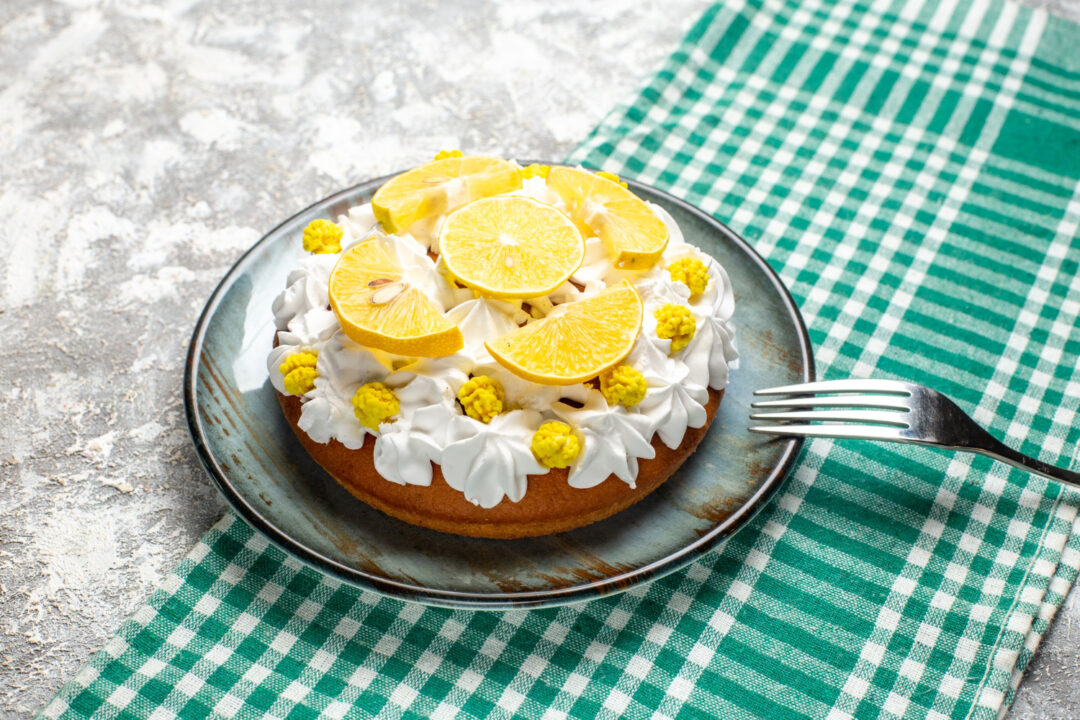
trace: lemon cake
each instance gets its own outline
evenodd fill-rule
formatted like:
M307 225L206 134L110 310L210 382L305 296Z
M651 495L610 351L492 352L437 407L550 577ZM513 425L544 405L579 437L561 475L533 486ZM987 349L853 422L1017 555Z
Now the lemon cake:
M714 259L686 241L670 214L638 197L615 175L573 167L529 165L452 151L384 183L370 200L335 218L311 221L296 242L297 263L272 307L277 331L266 365L286 418L311 456L357 498L396 518L436 530L477 537L513 538L561 532L608 517L643 498L666 480L696 448L715 415L737 356L732 325L734 297L728 275Z

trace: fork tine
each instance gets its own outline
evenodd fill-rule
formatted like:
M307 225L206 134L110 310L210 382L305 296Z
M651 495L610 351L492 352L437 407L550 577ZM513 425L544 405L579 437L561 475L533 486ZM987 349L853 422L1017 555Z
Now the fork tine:
M798 397L756 401L750 404L750 408L788 408L811 407L851 407L886 408L906 411L909 407L906 400L896 396L884 395L841 395L835 396Z
M839 393L843 392L870 393L874 392L910 395L909 384L899 381L876 379L848 379L842 380L824 381L766 388L754 391L755 395L803 394L812 393Z
M849 422L888 425L907 428L909 424L906 418L907 413L902 413L891 411L854 410L846 409L844 410L809 410L785 412L753 413L749 416L751 420L781 421L804 421Z
M753 433L787 436L818 437L830 437L848 439L858 439L896 441L911 441L904 436L899 428L880 426L865 426L834 424L801 425L793 424L782 424L765 426L752 426L747 429Z

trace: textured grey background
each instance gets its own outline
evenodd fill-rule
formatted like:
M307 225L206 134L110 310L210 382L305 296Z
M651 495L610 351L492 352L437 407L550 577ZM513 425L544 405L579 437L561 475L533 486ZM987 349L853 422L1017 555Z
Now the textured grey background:
M458 147L521 157L562 157L621 98L662 61L706 4L700 0L498 3L486 0L451 5L432 2L357 3L329 0L271 8L256 2L85 0L32 3L0 0L0 369L0 718L28 718L94 652L224 509L193 454L185 427L180 389L186 343L203 301L237 255L286 215L344 186L422 161L437 149ZM1080 600L1074 591L1037 656L1011 715L1018 719L1080 716ZM1031 2L1080 20L1080 0Z

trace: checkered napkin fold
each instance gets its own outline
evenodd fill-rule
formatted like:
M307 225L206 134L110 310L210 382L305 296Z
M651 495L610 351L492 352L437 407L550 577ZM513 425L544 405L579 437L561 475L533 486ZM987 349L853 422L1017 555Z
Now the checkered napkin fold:
M230 515L211 529L169 579L43 711L46 717L188 718L221 717L538 717L995 718L1006 709L1029 659L1080 566L1079 494L980 457L898 446L813 441L777 501L719 551L648 587L574 606L540 611L472 612L428 608L357 591L303 567ZM634 177L683 197L741 232L778 270L803 308L823 377L900 377L943 390L1015 447L1053 463L1075 466L1080 398L1080 181L1080 28L1009 3L843 3L730 0L705 12L658 74L629 104L614 109L570 159Z

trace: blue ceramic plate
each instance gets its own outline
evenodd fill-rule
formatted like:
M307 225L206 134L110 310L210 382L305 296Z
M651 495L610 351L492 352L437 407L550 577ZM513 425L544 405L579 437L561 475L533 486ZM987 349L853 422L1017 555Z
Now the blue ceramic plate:
M308 457L283 417L265 369L274 334L271 305L295 263L301 230L314 218L332 218L369 199L386 177L359 184L313 205L280 224L239 259L210 298L198 322L190 345L185 380L185 408L196 449L209 474L237 513L276 544L307 563L346 582L387 595L443 606L495 609L560 605L620 591L679 569L719 546L771 498L796 460L801 440L771 440L748 432L748 404L754 389L815 379L807 331L792 298L769 266L736 234L701 211L661 191L629 180L631 190L671 212L687 239L716 258L729 272L736 298L735 325L741 358L710 431L685 465L653 494L612 518L580 529L547 537L509 541L462 538L415 527L390 518L354 499Z

